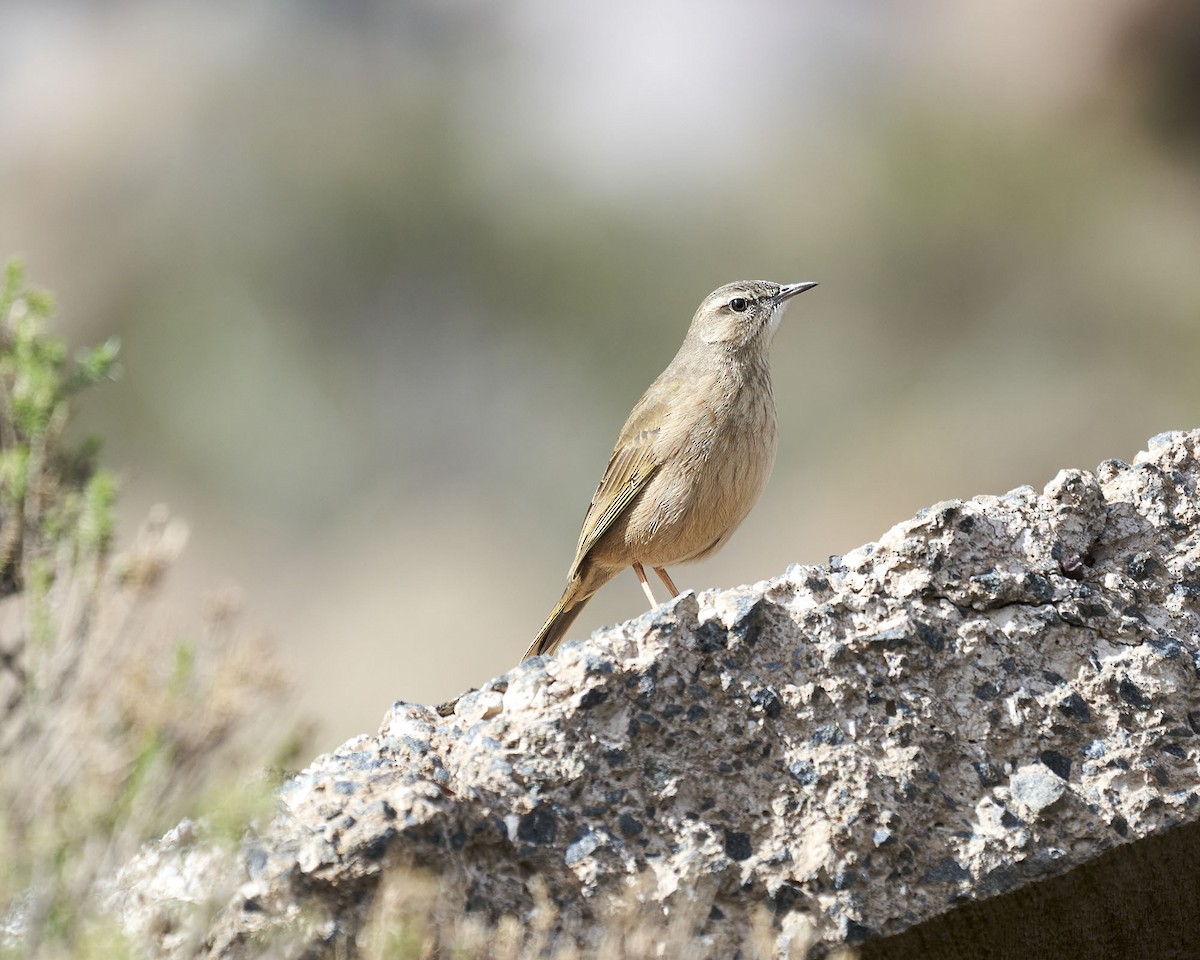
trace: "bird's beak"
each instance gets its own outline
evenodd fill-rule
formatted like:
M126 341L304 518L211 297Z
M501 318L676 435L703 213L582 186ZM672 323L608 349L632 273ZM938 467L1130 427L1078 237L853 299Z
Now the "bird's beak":
M816 282L801 282L797 283L783 285L773 299L776 303L780 303L798 294L808 290L818 285Z

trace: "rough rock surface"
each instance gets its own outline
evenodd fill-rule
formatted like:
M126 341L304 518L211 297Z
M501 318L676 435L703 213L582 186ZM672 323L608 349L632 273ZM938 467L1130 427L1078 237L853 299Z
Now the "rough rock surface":
M303 945L319 957L352 945L380 875L390 865L419 865L445 876L461 910L528 915L533 908L529 877L541 876L568 932L579 936L601 902L626 890L669 904L705 890L704 927L715 945L736 942L757 905L771 907L782 947L815 935L814 956L831 944L885 938L968 901L980 901L1074 869L1121 845L1200 820L1200 431L1161 435L1129 465L1111 459L1093 473L1065 469L1044 488L937 504L827 566L792 566L782 577L750 587L685 595L645 616L517 667L465 697L446 718L426 706L397 703L376 736L360 736L318 760L279 790L279 816L240 853L241 889L212 925L205 948L215 957L252 956L255 940L302 917L317 917ZM144 857L183 856L167 843ZM142 870L141 910L154 886Z

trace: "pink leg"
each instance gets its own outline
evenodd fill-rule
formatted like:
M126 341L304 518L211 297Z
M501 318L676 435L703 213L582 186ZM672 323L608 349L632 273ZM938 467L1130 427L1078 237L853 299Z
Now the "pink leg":
M656 601L650 587L642 564L636 562L632 564L635 573L650 603L652 608L657 605Z
M673 597L678 597L680 593L665 569L662 567L655 567L654 569L657 574L670 591Z

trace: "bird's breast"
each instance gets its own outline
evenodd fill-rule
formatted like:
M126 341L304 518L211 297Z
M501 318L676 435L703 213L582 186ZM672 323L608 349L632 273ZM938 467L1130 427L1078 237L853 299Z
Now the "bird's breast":
M698 559L716 550L742 522L763 492L773 466L776 452L776 415L769 380L743 379L736 390L716 391L704 408L694 410L690 423L674 422L673 449L630 514L624 538L642 562L662 566Z

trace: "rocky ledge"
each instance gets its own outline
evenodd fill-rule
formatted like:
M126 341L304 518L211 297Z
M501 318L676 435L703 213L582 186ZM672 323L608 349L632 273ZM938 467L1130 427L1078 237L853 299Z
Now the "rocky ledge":
M382 877L413 867L437 877L444 910L530 922L550 904L556 917L550 936L593 943L606 905L626 896L670 909L692 904L696 942L726 956L765 915L778 952L818 956L837 945L856 944L868 956L899 956L905 943L919 953L940 935L924 921L980 908L1115 856L1133 863L1155 838L1194 843L1200 812L1200 436L1199 432L1162 434L1131 462L1106 461L1094 472L1063 470L1044 488L937 504L829 565L792 567L775 579L749 587L684 595L644 616L523 664L462 698L446 717L426 705L396 703L375 736L356 737L282 786L274 821L225 860L204 855L204 841L186 827L148 848L119 878L117 904L126 927L168 953L188 945L216 957L256 956L264 940L285 932L296 956L350 956ZM1064 916L1083 910L1118 919L1106 937L1121 937L1121 891L1105 893L1090 881L1068 896ZM221 888L235 890L199 935L182 936L187 905ZM1039 956L1017 927L1016 953L968 951L969 956ZM1196 885L1194 868L1164 883Z

